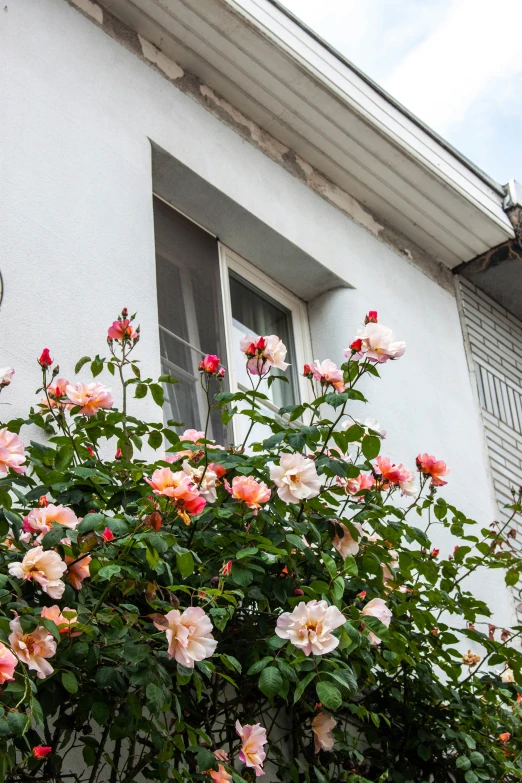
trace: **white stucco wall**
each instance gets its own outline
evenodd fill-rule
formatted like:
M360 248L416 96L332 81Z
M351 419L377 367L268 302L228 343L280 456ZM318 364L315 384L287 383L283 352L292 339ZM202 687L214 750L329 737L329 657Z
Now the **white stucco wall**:
M385 452L413 467L415 454L426 450L449 462L452 472L445 496L487 525L496 513L484 454L483 435L467 367L455 297L306 187L111 38L63 0L7 0L0 14L1 145L0 264L6 292L0 311L1 345L0 363L17 367L16 384L10 392L13 416L26 410L39 379L35 358L46 345L66 375L72 372L74 361L85 353L103 352L107 325L122 306L138 310L143 335L137 352L147 374L159 370L149 138L355 287L325 295L309 306L315 358L339 360L368 308L379 310L381 320L409 345L404 358L383 368L383 381L371 384L368 414L379 418L388 431ZM499 572L486 583L478 577L474 588L496 608L498 624L511 622L511 605ZM158 414L145 400L141 412Z

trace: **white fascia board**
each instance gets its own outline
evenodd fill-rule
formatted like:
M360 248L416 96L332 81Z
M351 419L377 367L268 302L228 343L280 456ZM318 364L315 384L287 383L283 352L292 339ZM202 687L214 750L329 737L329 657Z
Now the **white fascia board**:
M503 209L503 189L477 173L465 160L442 144L340 58L314 38L268 0L104 0L106 6L190 72L194 73L235 107L369 209L451 269L513 236L513 229Z

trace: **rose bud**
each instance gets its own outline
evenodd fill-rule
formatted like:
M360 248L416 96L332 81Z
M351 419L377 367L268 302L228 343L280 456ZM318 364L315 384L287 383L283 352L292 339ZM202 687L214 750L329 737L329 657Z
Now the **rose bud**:
M358 352L361 350L362 346L362 339L358 338L351 343L349 347L352 352Z
M369 323L377 323L378 321L378 315L377 311L369 311L365 318L365 322L364 320L365 325Z
M32 756L38 759L44 759L48 754L52 752L52 747L39 745L32 748Z
M41 507L46 507L49 505L49 501L47 499L46 495L42 495L39 497L38 506Z
M232 568L233 562L234 561L230 560L225 564L224 564L221 570L221 574L226 577L230 575Z
M293 591L293 595L296 596L300 596L304 595L304 591L302 589L298 588L297 588Z
M107 527L105 527L104 532L103 530L102 536L106 542L112 541L115 537L113 532Z
M42 368L46 368L52 365L53 361L50 356L50 352L48 348L44 348L38 360L38 362Z
M115 454L114 460L118 460L122 459L122 452L121 448L118 448Z

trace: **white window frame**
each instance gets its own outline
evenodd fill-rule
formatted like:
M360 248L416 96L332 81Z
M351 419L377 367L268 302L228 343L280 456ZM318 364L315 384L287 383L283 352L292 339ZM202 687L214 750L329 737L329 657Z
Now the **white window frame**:
M230 293L229 274L230 270L289 311L291 315L295 352L295 362L297 366L298 387L301 403L313 401L309 380L302 376L302 369L305 363L312 361L312 348L307 307L305 302L226 246L218 241L220 273L227 354L229 360L227 369L230 391L237 392L239 389L233 359L234 353L231 298ZM279 408L265 401L264 405L276 412ZM234 426L234 437L238 436Z

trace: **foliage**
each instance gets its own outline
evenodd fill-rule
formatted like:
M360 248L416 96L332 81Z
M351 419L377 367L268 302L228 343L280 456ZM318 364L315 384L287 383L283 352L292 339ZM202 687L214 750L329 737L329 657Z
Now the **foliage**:
M31 423L48 436L26 446L27 472L8 471L0 481L1 520L0 639L9 650L15 612L26 634L45 627L57 645L48 661L54 671L42 679L22 661L2 688L0 714L0 780L129 783L140 778L153 781L204 781L219 768L213 751L224 748L230 758L222 765L235 781L254 781L254 769L241 763L235 723L262 725L268 734L266 770L277 781L360 781L513 781L522 779L520 626L504 631L487 626L491 610L468 590L466 578L476 570L505 569L507 585L516 585L522 565L507 536L511 524L482 528L442 498L431 474L419 470L415 496L401 496L401 482L385 478L375 461L382 447L381 433L350 418L350 403L364 398L357 387L362 376L378 377L376 365L353 350L342 367L344 392L324 380L313 401L281 410L276 418L265 415L258 383L249 392L212 394L217 374L202 369L202 385L228 423L234 410L271 430L271 436L249 448L221 448L204 437L180 439L176 423L147 423L132 416L130 393L139 398L149 393L161 407L166 376L156 382L141 377L138 363L128 357L138 333L110 340L111 358L81 359L76 372L89 363L94 377L105 368L123 382L124 408L99 408L94 415L84 416L62 388L51 392L57 373L44 363L42 371L46 400L26 417L5 424L13 434ZM55 522L39 541L45 551L55 551L68 565L64 595L57 601L41 590L38 581L13 576L7 565L17 562L38 542L23 519L49 502L70 508L81 522L71 528ZM308 654L275 633L277 617L312 599L340 609L344 623L333 632L338 645L324 655ZM217 646L213 654L188 667L169 657L164 615L190 606L202 608L211 621ZM154 493L147 481L159 467L181 472L185 464L201 491L210 474L216 476L215 495L198 514L190 514L183 500ZM284 454L311 454L321 490L293 503L281 499L273 472ZM270 500L252 508L231 493L235 478L252 477L270 488ZM335 719L333 751L314 752L311 723L320 712ZM450 556L440 557L430 538L437 528L447 528L460 545ZM371 599L381 598L392 613L391 623L361 612ZM58 605L70 628L41 617L43 608ZM69 578L71 568L84 560L89 574L74 589ZM343 557L332 541L342 539L341 518L353 553ZM53 750L37 759L30 749L43 745ZM142 458L145 444L157 454L153 463ZM479 661L463 656L469 646L479 653ZM356 491L362 475L370 487ZM518 495L513 501L513 515L520 511Z

